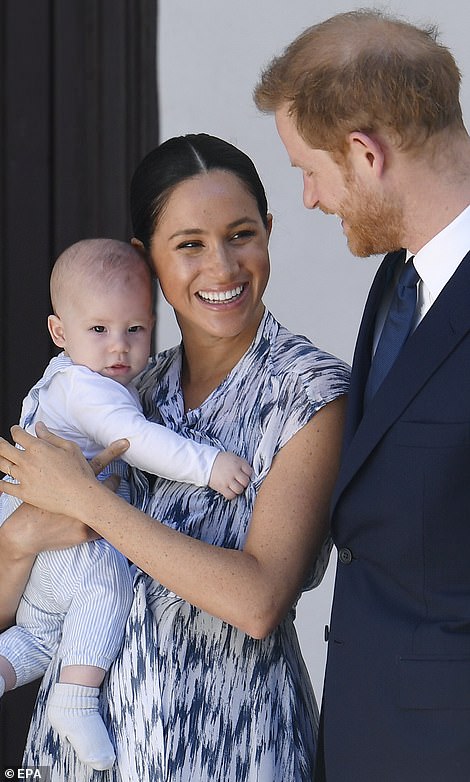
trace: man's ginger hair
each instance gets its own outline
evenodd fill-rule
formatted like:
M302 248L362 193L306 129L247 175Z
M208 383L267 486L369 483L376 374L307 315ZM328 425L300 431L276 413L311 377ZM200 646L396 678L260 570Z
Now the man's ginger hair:
M396 146L406 150L417 149L432 136L447 130L464 130L459 98L460 72L450 51L437 41L437 30L433 27L420 28L378 11L363 9L340 14L307 29L288 46L280 56L274 58L262 74L254 93L255 104L263 112L273 112L286 105L300 135L309 146L341 153L346 149L348 134L357 130L372 136L387 136Z

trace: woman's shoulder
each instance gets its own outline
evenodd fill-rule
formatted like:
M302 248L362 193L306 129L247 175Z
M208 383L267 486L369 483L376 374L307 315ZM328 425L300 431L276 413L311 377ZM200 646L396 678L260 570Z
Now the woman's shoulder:
M349 383L350 367L346 362L316 345L306 335L296 334L280 324L272 318L275 327L272 331L271 348L271 357L273 372L278 375L292 375L296 377L308 379L322 375L334 376Z

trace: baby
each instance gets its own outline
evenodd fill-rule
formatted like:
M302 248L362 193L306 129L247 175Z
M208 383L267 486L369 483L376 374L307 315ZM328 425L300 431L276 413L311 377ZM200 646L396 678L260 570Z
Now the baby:
M145 419L133 381L149 361L151 335L154 323L151 272L142 253L129 244L108 239L90 239L73 244L56 260L51 277L51 296L54 313L47 320L53 342L64 351L50 362L44 374L23 402L20 425L34 434L34 423L42 420L53 432L76 442L89 459L114 440L126 437L131 443L123 458L127 464L165 478L212 488L230 500L244 491L250 480L251 468L245 460L211 446L196 443ZM61 663L60 674L51 696L48 714L52 726L63 740L68 739L82 761L98 771L112 767L116 756L98 707L99 688L107 671L119 651L132 598L132 578L127 560L103 539L64 550L43 552L37 557L16 615L17 624L0 635L0 694L42 676L58 648ZM18 507L19 501L1 494L0 524ZM130 500L129 487L123 479L120 494Z

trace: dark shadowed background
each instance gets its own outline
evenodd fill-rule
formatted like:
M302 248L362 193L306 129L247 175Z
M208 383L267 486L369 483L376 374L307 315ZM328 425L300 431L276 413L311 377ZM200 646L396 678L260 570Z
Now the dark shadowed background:
M53 261L65 247L84 237L109 236L125 240L131 237L127 197L130 177L137 162L158 142L158 120L156 82L156 44L157 0L4 0L0 5L1 64L2 70L0 138L0 243L1 249L0 294L0 435L9 437L9 427L18 420L22 398L41 375L54 350L45 323L50 310L48 280ZM5 766L20 764L27 729L37 687L37 683L6 694L0 701L0 774Z

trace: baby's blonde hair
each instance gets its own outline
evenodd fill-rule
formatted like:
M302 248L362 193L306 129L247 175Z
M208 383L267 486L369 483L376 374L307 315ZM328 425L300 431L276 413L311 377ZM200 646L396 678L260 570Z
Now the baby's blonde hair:
M53 267L50 280L50 293L53 310L57 316L63 303L69 301L77 290L85 284L94 288L110 287L118 282L122 284L128 282L137 275L144 276L148 279L149 287L152 283L152 272L143 251L132 245L118 240L106 238L93 238L79 241L67 248L57 259Z

